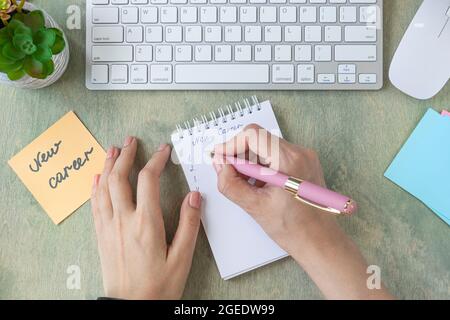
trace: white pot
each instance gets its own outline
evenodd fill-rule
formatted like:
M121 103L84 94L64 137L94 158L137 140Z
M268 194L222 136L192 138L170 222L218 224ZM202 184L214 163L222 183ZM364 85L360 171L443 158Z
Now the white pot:
M17 81L13 81L9 80L6 74L0 72L0 85L6 85L20 88L31 89L36 89L43 88L49 86L58 80L64 73L67 67L69 60L70 55L69 52L69 47L67 39L63 31L64 40L66 44L65 48L62 52L57 55L53 56L53 61L55 66L55 70L50 76L45 79L36 79L26 75L21 79ZM52 17L48 13L32 4L27 2L24 6L24 10L30 11L41 10L44 14L46 22L46 26L60 29L62 32L62 30Z

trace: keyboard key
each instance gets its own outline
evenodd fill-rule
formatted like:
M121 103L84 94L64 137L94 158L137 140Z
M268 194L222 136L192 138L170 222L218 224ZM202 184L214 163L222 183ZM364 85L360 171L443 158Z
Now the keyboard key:
M342 6L340 9L340 22L343 23L355 23L357 20L357 8L355 7L350 7Z
M231 61L232 49L233 48L229 45L219 45L215 46L214 60L217 61L222 62L226 62Z
M160 10L160 22L163 23L176 23L178 20L177 11L177 7L162 7Z
M335 23L337 20L337 8L335 7L328 6L326 7L320 7L320 22L325 23Z
M306 6L304 7L300 7L300 17L299 19L301 23L315 23L317 20L317 8L313 6Z
M276 46L275 47L275 61L283 62L287 62L291 61L292 57L292 47L288 45L278 45Z
M335 60L338 61L376 61L377 57L377 49L376 45L335 45Z
M177 46L175 49L175 61L180 62L185 62L192 61L192 47L189 45L183 45L181 46Z
M338 73L341 74L356 74L356 65L352 64L340 64L338 67Z
M122 8L121 9L121 19L122 23L127 24L133 24L138 23L138 8L134 7L124 7Z
M158 9L155 7L145 7L140 9L140 18L141 22L146 24L151 23L157 23L158 21Z
M312 59L312 47L309 45L296 45L294 50L295 52L294 57L295 55L295 61L311 61Z
M160 62L168 62L172 61L172 46L166 45L155 46L155 61Z
M92 19L93 23L98 24L115 24L119 22L119 9L117 8L108 8L100 7L98 8L93 8L92 13Z
M92 46L92 61L95 62L133 62L133 46Z
M111 83L116 84L124 84L128 83L128 65L112 65L111 68Z
M279 11L280 17L280 22L283 23L293 23L297 22L297 8L293 6L288 6L284 7L280 7Z
M218 84L237 83L269 83L269 65L253 64L179 64L175 66L175 83L214 83Z
M319 45L315 46L315 61L326 62L331 61L332 55L332 47L328 45Z
M195 61L202 62L208 62L212 60L212 47L209 45L200 45L195 47Z
M198 19L197 8L195 7L186 7L181 9L181 15L180 19L181 23L196 23Z
M317 82L321 84L331 84L335 83L335 74L318 74L317 77Z
M108 82L108 65L92 65L91 68L91 83L96 84L107 84Z
M376 6L363 6L365 7L360 7L360 22L363 23L373 24L377 23L378 10Z
M265 6L260 8L260 22L263 23L273 23L277 22L277 8L273 6Z
M241 42L242 40L242 27L240 26L229 26L225 27L225 41L228 42Z
M143 42L143 28L140 26L134 26L132 27L128 26L126 30L126 41L130 43L139 43Z
M235 47L235 61L244 62L246 62L251 61L252 57L252 47L249 45L238 45L236 46Z
M216 23L217 21L217 8L215 7L201 7L200 10L200 19L201 23Z
M148 82L148 69L147 65L132 65L131 68L131 75L130 73L131 82L135 84L144 84Z
M320 26L306 26L305 29L305 41L308 42L321 42L322 40L322 27Z
M306 84L310 84L314 83L315 75L315 65L311 64L303 65L298 65L297 70L298 75L297 82L300 83Z
M255 46L255 61L260 62L268 62L272 60L272 47L269 45L259 45Z
M346 84L352 84L356 82L356 75L354 74L340 74L339 73L338 78L339 83Z
M150 70L150 82L153 83L165 84L172 83L172 65L151 65Z
M265 29L265 41L268 42L281 42L281 26L266 26Z
M277 83L293 83L294 81L294 67L293 65L285 64L274 64L272 67L272 82Z
M163 30L161 26L152 26L146 28L146 42L152 43L161 42L162 42L163 34Z
M359 83L364 84L376 84L377 82L377 74L360 74L358 78L359 82Z
M135 51L135 60L138 62L151 62L153 57L153 50L152 46L144 45L140 46L136 46Z
M288 42L300 42L302 39L302 31L301 26L287 26L286 25L284 34L285 36L285 41Z
M342 38L342 27L340 26L326 26L325 29L325 41L328 42L341 42Z
M345 41L348 42L376 42L377 36L377 31L376 26L346 26L345 29Z
M92 38L93 42L102 43L120 43L124 41L124 33L123 28L122 26L119 26L115 27L94 27L93 30L93 34Z

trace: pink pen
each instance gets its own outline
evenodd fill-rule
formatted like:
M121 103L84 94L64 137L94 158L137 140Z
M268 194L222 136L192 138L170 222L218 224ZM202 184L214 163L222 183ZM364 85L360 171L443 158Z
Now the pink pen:
M322 187L306 181L283 174L274 170L248 161L243 159L232 157L226 157L226 162L234 166L236 170L242 174L269 184L280 187L291 193L299 200L307 204L336 215L350 215L357 211L357 206L355 202L348 197Z

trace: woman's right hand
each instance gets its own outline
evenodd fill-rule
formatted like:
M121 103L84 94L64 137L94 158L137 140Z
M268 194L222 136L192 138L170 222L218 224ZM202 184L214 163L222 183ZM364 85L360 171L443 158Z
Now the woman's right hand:
M218 175L218 185L219 191L250 214L266 233L296 260L302 266L326 297L332 299L388 299L392 298L383 285L376 289L369 289L367 285L367 264L356 245L340 229L334 216L296 200L292 195L281 188L265 185L258 181L254 186L248 182L248 178L239 174L232 165L226 163L224 156L233 156L246 155L252 163L256 161L273 169L295 177L303 179L319 185L325 186L324 176L318 156L313 150L297 146L272 135L258 125L250 125L231 140L215 147L214 166Z
M280 188L267 185L263 186L254 186L248 183L246 178L239 174L232 165L226 164L222 155L232 156L247 155L255 155L260 163L285 174L303 179L319 185L325 186L324 176L319 159L315 151L294 145L271 134L257 125L250 125L228 142L215 147L214 165L218 175L218 185L219 191L232 201L239 205L255 219L272 239L288 252L293 253L295 249L293 240L302 235L307 236L311 231L316 232L318 228L322 229L335 226L335 218L297 200L289 193ZM307 239L302 239L303 243Z

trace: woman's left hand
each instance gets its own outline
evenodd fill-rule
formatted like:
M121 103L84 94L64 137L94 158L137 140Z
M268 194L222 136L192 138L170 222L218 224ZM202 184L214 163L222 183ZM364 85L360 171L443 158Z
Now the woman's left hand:
M170 145L162 145L139 174L137 189L136 203L133 198L132 188L129 181L129 175L135 160L137 145L136 137L128 137L122 149L112 147L108 151L103 173L95 177L92 195L92 209L97 237L106 297L128 299L181 299L190 269L200 223L201 195L197 192L192 192L187 195L182 204L178 229L171 244L167 245L162 210L160 204L160 176L170 156L171 150Z

